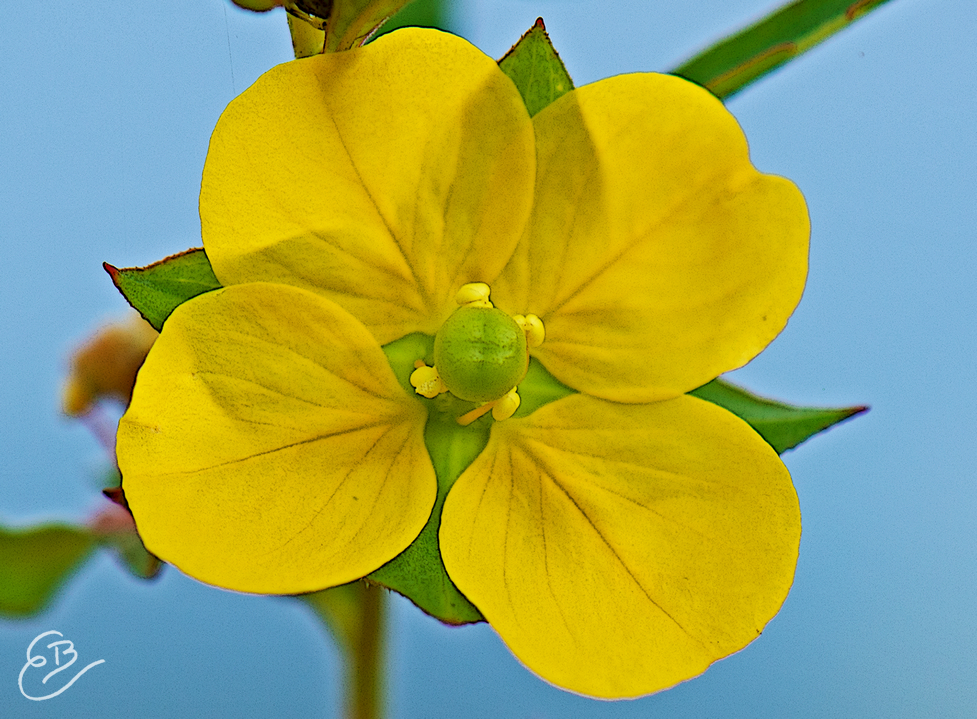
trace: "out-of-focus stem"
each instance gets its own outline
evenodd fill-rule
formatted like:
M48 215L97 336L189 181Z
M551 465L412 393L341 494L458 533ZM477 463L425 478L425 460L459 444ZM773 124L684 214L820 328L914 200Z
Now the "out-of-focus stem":
M353 719L379 719L383 716L385 691L384 658L386 588L365 584L361 585L361 601L362 621L350 651L348 694L348 718Z

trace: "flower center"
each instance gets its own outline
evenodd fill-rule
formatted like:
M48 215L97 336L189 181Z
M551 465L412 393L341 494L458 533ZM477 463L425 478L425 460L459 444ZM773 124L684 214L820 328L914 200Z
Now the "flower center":
M434 345L435 367L428 367L421 360L414 364L416 368L410 379L417 393L430 399L446 391L461 399L481 403L480 407L458 418L459 424L468 425L490 410L496 420L507 419L517 410L520 402L515 386L526 376L529 360L529 349L542 343L544 332L542 322L535 315L511 317L493 306L489 300L490 288L482 283L471 283L462 287L456 298L459 306L444 323L436 335Z
M497 308L467 305L457 309L445 322L436 335L434 347L434 360L441 380L452 394L462 399L478 402L485 402L498 399L519 383L525 374L528 362L526 335L513 319Z

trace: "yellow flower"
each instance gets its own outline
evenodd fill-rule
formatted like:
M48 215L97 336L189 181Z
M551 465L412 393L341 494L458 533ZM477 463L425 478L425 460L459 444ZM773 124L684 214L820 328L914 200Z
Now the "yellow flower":
M241 591L298 594L363 578L402 552L428 522L438 487L423 431L433 401L405 391L406 377L395 375L380 346L416 332L434 335L456 308L455 295L466 283L486 282L497 309L542 318L546 339L530 355L575 393L492 425L488 444L451 487L440 520L439 547L449 575L524 664L555 685L599 697L642 696L694 676L754 639L783 603L793 578L801 521L790 476L776 454L751 428L728 412L684 393L750 360L783 329L804 288L809 228L804 200L790 181L756 172L737 122L711 94L676 77L642 73L611 78L570 92L530 119L514 85L491 60L461 39L433 31L407 29L385 36L364 49L292 62L273 69L226 109L213 135L203 178L200 207L205 248L224 289L197 297L174 310L146 362L118 437L125 493L147 548L201 581Z

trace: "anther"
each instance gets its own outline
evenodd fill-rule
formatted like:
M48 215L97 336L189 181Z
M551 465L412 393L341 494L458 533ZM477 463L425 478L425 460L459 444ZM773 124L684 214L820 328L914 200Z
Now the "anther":
M490 287L484 283L469 283L462 286L456 295L455 300L459 306L472 305L472 306L493 307L492 303L489 301L490 291Z
M511 418L521 404L521 399L517 392L517 388L513 387L510 391L498 399L483 404L457 418L457 423L462 426L467 426L491 411L494 420L501 421Z
M527 344L530 348L535 348L541 345L545 338L545 329L543 324L539 317L533 314L527 315L514 315L513 319L526 334Z
M440 378L436 368L425 365L420 359L415 365L416 369L411 375L409 379L410 384L415 388L416 393L428 398L434 398L448 390Z
M517 392L515 386L512 390L497 401L492 409L492 416L494 420L501 421L512 417L520 405L521 399Z

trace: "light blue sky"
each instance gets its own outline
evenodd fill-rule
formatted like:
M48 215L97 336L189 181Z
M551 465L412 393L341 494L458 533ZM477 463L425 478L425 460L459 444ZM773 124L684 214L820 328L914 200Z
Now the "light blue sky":
M795 585L781 613L754 644L675 690L633 702L596 703L551 688L520 667L488 627L446 629L402 601L394 602L390 691L393 717L546 717L972 717L977 701L977 330L977 129L977 15L970 0L894 0L864 21L729 102L747 134L757 167L792 178L806 194L813 221L810 278L803 302L780 339L735 378L760 393L804 404L871 404L873 411L784 456L799 493L805 528ZM0 25L0 331L4 348L0 362L0 521L22 524L50 518L82 520L98 505L99 447L83 429L58 417L58 392L68 351L100 323L126 311L100 264L139 265L199 244L197 194L208 138L222 108L262 72L291 55L281 12L257 18L215 0L174 0L164 3L56 3L48 5L10 4ZM205 587L171 569L150 585L132 579L103 556L76 577L55 607L37 619L0 624L0 717L209 717L337 715L339 702L337 655L302 608L286 600L244 596ZM541 14L577 85L622 72L666 69L775 6L758 0L623 2L461 0L455 27L496 58ZM16 688L29 640L52 628L74 641L83 662L106 659L59 698L28 703Z

